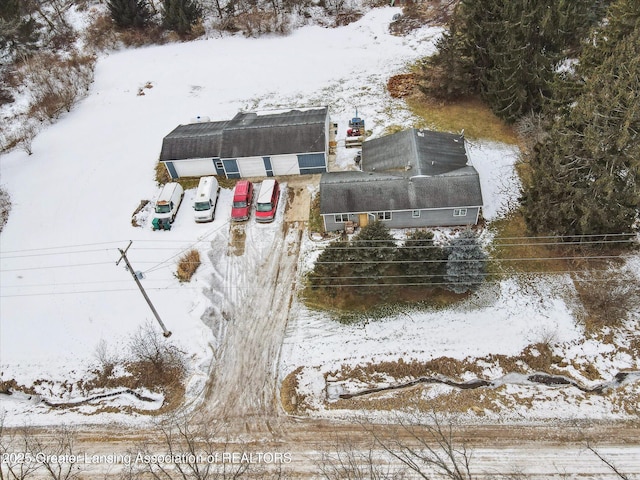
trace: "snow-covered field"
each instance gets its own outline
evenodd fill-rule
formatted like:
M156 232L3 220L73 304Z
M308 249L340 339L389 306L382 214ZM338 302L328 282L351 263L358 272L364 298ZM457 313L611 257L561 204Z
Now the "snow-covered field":
M124 354L132 334L154 317L122 263L116 266L121 251L133 240L128 256L134 268L144 274L142 282L177 346L188 354L190 364L189 399L201 396L218 340L215 333L200 319L211 305L204 291L211 285L212 267L207 258L213 244L229 241L230 190L222 190L214 223L195 224L191 207L194 191L189 189L172 230L153 232L148 224L134 228L130 218L142 199L153 200L159 192L152 177L163 137L176 126L200 115L215 121L229 119L239 111L328 105L333 119L343 132L356 107L376 136L389 124L410 126L413 118L402 103L385 94L388 76L401 72L406 64L431 53L441 29L423 28L401 38L388 34L388 25L398 8L373 9L357 23L334 29L307 26L287 36L256 39L229 37L114 52L98 59L94 82L86 99L60 121L42 131L33 142L32 156L17 150L0 158L1 183L11 196L12 213L0 237L0 379L28 386L47 379L36 391L50 400L78 401L76 392L67 388L97 366L96 349L101 343L114 353ZM534 293L523 293L513 282L505 281L488 301L438 313L414 313L358 326L345 327L294 302L281 358L280 378L302 365L317 377L342 365L401 358L424 360L444 355L459 359L490 354L514 354L552 332L559 347L583 361L604 362L606 371L639 370L638 359L612 353L582 339L582 331L564 294L571 283L561 278L550 283L542 280ZM512 168L518 151L512 146L476 141L468 148L471 161L480 172L487 219L495 218L516 197L517 181ZM25 397L0 395L0 410L8 413L4 424L44 424L86 421L81 412L55 413ZM183 285L175 277L177 259L190 248L198 248L204 261L191 282ZM144 416L104 414L90 416L90 422L141 421ZM158 408L159 400L143 407L134 395L123 394L110 401L142 408ZM315 247L307 238L302 245L302 264ZM604 417L610 405L603 400L590 413ZM337 164L346 169L353 158L342 151ZM324 395L315 378L310 381L309 391Z

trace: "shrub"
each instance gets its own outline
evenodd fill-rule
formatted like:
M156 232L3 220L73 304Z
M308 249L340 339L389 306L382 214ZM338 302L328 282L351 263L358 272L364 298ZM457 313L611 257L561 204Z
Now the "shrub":
M158 185L163 185L167 183L171 182L171 178L164 163L158 161L155 168L155 179Z
M9 195L4 189L0 187L0 232L2 232L4 226L8 220L9 214L11 207L11 203Z
M116 25L121 28L141 28L146 26L151 16L151 12L148 4L146 0L108 0L107 4L111 17Z
M196 249L192 249L180 258L178 265L176 276L181 282L185 282L189 281L197 269L201 262L199 253Z
M116 47L118 42L118 39L113 27L113 23L109 15L103 14L96 17L83 33L84 41L92 48L97 51L112 49Z
M167 29L172 30L181 35L190 33L192 28L202 17L203 11L199 3L193 0L162 0L162 4L163 8L162 12L163 24Z
M86 94L89 86L92 81L95 62L95 57L90 55L84 55L74 52L67 59L53 53L41 53L34 55L26 60L18 68L18 77L22 84L27 85L31 95L31 101L28 116L40 121L51 121L57 118L64 111L69 112L75 103Z

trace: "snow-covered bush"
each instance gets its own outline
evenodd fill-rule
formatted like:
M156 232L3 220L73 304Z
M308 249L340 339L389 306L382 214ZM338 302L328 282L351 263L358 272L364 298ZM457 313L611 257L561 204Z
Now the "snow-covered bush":
M75 103L84 97L93 78L94 65L96 60L94 56L72 52L69 56L64 56L58 53L46 53L42 52L34 55L25 60L18 68L17 74L23 84L28 90L31 98L28 116L41 121L52 121L56 119L64 112L69 112Z

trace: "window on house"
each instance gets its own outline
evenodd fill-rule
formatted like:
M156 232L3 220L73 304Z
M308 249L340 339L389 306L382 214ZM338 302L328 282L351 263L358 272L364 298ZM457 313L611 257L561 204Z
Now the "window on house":
M418 218L422 215L421 214L420 210L413 210L412 213L412 218Z
M386 221L391 220L391 212L377 212L377 220L382 221Z
M223 162L219 160L220 161L216 161L215 164L216 168L220 170L223 170Z
M348 222L349 220L349 215L347 214L336 214L334 215L335 219L336 224L337 223L341 223Z
M464 208L453 209L453 216L466 216L467 214L467 210L468 209Z

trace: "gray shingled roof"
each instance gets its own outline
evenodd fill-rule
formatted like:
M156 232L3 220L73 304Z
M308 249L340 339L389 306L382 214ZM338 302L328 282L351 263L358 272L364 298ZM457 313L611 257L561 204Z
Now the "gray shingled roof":
M329 109L325 107L321 109L305 110L294 110L280 114L260 115L253 113L240 113L230 121L225 130L221 153L221 158L237 158L266 155L292 154L310 152L324 152L326 147L326 121Z
M324 173L321 178L320 187L320 214L372 212L377 211L388 211L479 206L483 205L478 172L471 166L467 166L450 173L434 176L405 177L387 173L359 172L338 172Z
M362 150L362 170L380 172L380 171L393 172L407 176L426 175L440 175L466 166L467 160L464 139L461 135L432 131L411 129L364 142Z
M164 138L160 157L160 161L196 158L237 158L268 155L291 154L313 152L324 152L326 143L326 124L328 113L328 107L316 109L287 111L283 113L259 115L252 113L239 113L231 121L198 123L179 126Z
M178 126L164 138L160 156L161 161L182 159L189 158L208 158L219 157L219 154L222 141L222 133L227 121L219 122L206 122L183 125Z

